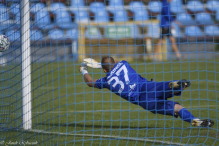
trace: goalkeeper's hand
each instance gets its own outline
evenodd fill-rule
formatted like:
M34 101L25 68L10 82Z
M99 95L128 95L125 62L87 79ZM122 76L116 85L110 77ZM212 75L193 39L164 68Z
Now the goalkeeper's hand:
M84 60L83 58L83 63L84 63L89 67L96 69L97 69L100 68L98 69L102 68L101 63L100 63L95 60L91 58L85 58Z
M88 74L87 68L88 70L88 68L86 64L82 63L79 67L79 70L83 75Z

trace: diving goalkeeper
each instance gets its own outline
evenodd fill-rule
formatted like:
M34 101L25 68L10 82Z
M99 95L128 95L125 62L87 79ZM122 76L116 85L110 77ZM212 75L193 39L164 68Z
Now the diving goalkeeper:
M172 97L175 95L180 97L182 90L190 86L190 81L185 80L159 82L149 81L138 74L136 72L129 64L127 61L121 61L117 63L115 61L112 57L108 56L102 57L101 65L104 72L106 73L106 77L98 79L92 79L87 70L87 66L83 65L79 67L79 71L83 74L84 80L89 87L94 87L99 89L106 88L108 89L117 95L132 103L140 106L146 110L156 114L158 113L161 114L173 116L177 118L179 116L183 120L190 123L194 126L205 127L210 127L214 125L214 121L210 120L201 120L193 116L187 109L183 107L177 102L172 101L167 99Z

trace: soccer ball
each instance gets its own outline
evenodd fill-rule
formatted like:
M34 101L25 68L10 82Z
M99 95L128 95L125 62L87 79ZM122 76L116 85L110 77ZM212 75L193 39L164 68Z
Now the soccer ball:
M8 38L4 35L0 35L0 52L4 52L5 51L9 48L10 44L10 42Z

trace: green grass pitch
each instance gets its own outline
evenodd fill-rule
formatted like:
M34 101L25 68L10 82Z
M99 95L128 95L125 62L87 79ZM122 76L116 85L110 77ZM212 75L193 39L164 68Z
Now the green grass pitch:
M83 80L82 76L78 71L78 64L60 62L46 63L32 63L32 115L33 129L49 131L51 133L29 132L20 130L0 132L1 138L5 138L4 142L15 141L22 141L36 142L40 145L126 145L130 146L137 145L170 145L167 143L162 143L159 141L165 141L171 143L176 143L175 145L183 144L212 145L219 145L218 128L219 123L218 118L219 114L217 106L219 99L219 60L189 60L191 61L157 63L140 61L130 62L131 66L142 76L149 80L154 78L154 81L163 81L181 79L186 79L191 80L191 87L185 90L181 96L170 99L178 102L191 111L194 116L204 119L209 118L215 120L215 125L210 128L201 128L193 127L188 123L184 122L179 118L177 119L170 116L149 113L143 109L124 100L118 96L105 89L101 90L88 87ZM16 100L12 98L13 105L5 111L14 111L9 115L5 115L5 117L10 116L7 121L9 125L16 127L21 125L22 121L21 107L21 95L19 94L12 97L20 97ZM96 70L88 69L90 75L95 79L105 76L102 70ZM10 72L16 72L14 67ZM61 135L61 133L69 133L66 135ZM106 137L99 136L104 134Z

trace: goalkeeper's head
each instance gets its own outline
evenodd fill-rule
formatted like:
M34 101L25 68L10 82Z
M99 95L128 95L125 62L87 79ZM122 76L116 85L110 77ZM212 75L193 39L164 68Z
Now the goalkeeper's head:
M115 64L115 60L110 56L104 56L103 58L102 56L101 64L104 72L106 73L110 72L112 68L113 68Z

